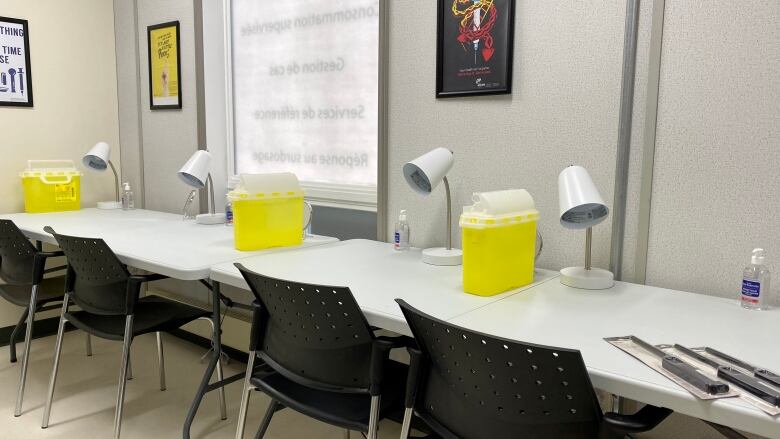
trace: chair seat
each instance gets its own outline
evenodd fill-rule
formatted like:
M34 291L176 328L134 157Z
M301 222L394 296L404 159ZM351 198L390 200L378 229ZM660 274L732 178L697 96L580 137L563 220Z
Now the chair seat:
M65 276L58 276L60 277L45 278L39 287L37 301L41 305L46 303L60 300L64 296L65 282ZM3 284L0 287L0 296L15 305L25 307L29 305L31 294L32 284L15 285Z
M352 430L367 432L370 415L370 395L332 392L315 389L301 385L284 377L276 372L266 376L257 374L251 378L252 384L286 407L290 408L303 414L327 423ZM408 370L408 366L391 360L386 362L380 410L380 420L392 413L403 411L405 383Z
M139 299L135 307L133 325L133 336L160 331L169 331L180 327L196 319L211 316L210 312L205 310L157 296L150 296ZM78 328L101 338L120 341L124 339L125 315L101 315L89 313L85 311L77 311L64 314L68 321Z

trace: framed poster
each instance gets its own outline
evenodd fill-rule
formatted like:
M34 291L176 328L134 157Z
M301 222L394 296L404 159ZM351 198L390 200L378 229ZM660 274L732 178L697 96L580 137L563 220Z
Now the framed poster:
M174 21L147 27L148 39L150 106L151 110L166 109L181 109L182 105L181 86L180 88L181 69L179 47L179 21Z
M30 61L28 29L28 21L24 20L4 17L0 16L0 106L33 107L33 96Z
M438 0L436 98L461 96L511 93L513 50L514 16L515 0Z

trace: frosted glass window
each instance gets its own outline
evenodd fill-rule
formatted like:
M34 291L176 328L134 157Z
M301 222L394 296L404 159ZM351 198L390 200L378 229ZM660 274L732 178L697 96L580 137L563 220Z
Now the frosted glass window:
M231 22L233 113L233 173L294 172L304 182L375 187L377 181L379 28L380 0L287 0L281 1L231 0Z

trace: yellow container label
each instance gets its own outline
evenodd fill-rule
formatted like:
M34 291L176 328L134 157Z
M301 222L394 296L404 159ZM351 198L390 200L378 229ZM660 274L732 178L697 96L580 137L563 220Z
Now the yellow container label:
M71 203L77 200L76 189L76 185L72 183L68 184L60 184L54 185L55 203Z

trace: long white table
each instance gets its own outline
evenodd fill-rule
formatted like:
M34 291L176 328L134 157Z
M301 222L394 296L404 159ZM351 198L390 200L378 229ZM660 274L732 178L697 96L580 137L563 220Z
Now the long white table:
M754 311L741 309L738 301L672 290L619 282L611 289L600 291L578 290L552 280L451 320L451 323L489 334L516 340L580 350L594 385L608 392L653 405L667 407L680 413L772 438L780 438L780 417L772 417L738 398L721 399L711 402L699 400L663 376L603 340L604 337L635 335L655 344L678 343L689 347L710 346L761 367L780 373L780 310Z
M394 299L401 298L425 312L464 327L509 339L579 349L582 353L595 387L636 400L670 408L678 412L772 438L780 438L780 419L769 416L739 399L723 399L712 402L700 401L654 371L602 340L609 336L636 335L655 343L679 343L691 346L708 345L776 372L780 371L780 349L776 348L780 329L780 310L761 312L744 310L733 300L618 282L614 288L602 291L577 290L559 284L556 273L539 269L532 285L492 297L471 296L462 292L462 267L434 267L421 263L419 251L395 252L389 244L360 240L337 242L332 238L316 237L304 243L304 248L248 253L232 249L232 229L222 226L201 226L181 220L181 216L147 211L85 211L38 215L14 214L1 216L15 221L29 238L53 243L53 238L42 230L48 224L60 233L104 238L126 264L185 280L212 278L215 316L219 316L219 284L249 289L233 263L240 262L251 270L270 276L303 282L349 286L371 324L406 335L410 332ZM208 370L201 388L216 389L216 384L208 385ZM185 427L185 438L194 412L192 408Z
M776 347L780 332L780 311L759 312L744 310L733 300L620 282L612 289L601 291L580 290L561 285L555 272L538 269L534 284L496 296L485 298L462 293L461 267L436 267L422 264L419 251L395 252L389 244L359 240L349 240L304 250L270 254L238 261L251 270L268 276L316 284L348 286L371 324L403 334L411 334L394 299L402 298L420 310L452 323L489 334L526 342L572 348L581 351L595 386L609 392L647 403L667 407L684 414L773 438L780 438L780 419L771 417L739 399L724 399L713 402L700 401L664 377L603 340L610 336L636 335L655 343L679 343L693 347L708 345L774 371L780 371L780 350ZM212 281L244 289L249 288L233 263L217 264L211 270Z
M121 261L129 266L183 280L199 280L208 278L210 269L213 265L282 250L285 249L270 249L250 252L235 250L233 243L233 228L222 225L201 225L191 221L184 221L181 215L139 209L126 211L120 210L102 210L89 208L77 211L37 214L0 214L0 219L10 219L23 231L28 238L55 245L54 237L44 231L44 227L50 226L58 233L66 235L102 238L118 256ZM292 248L304 248L339 241L335 238L320 236L310 236L299 246Z
M391 244L365 240L349 240L324 245L300 251L289 251L248 258L238 261L248 269L271 277L321 285L348 286L365 315L369 324L402 334L411 335L400 309L394 300L399 297L444 320L450 320L460 315L468 313L556 277L557 273L545 270L537 270L533 284L491 297L483 297L462 293L462 266L433 266L422 263L420 250L400 252L394 250ZM244 289L249 287L233 263L226 263L213 266L210 277L213 281Z
M10 219L31 239L56 245L56 241L43 227L50 226L58 233L68 235L101 238L107 243L122 262L130 266L181 280L206 282L212 265L295 248L299 249L339 241L335 238L319 236L308 237L300 246L249 252L237 251L233 244L233 228L222 225L199 225L192 221L184 221L181 215L137 209L128 211L116 210L83 209L78 211L38 214L1 214L0 219ZM221 297L218 286L211 286L212 318L216 327L213 343L214 351L184 424L183 433L184 438L189 438L189 430L205 393L244 377L239 375L209 384L221 352Z

